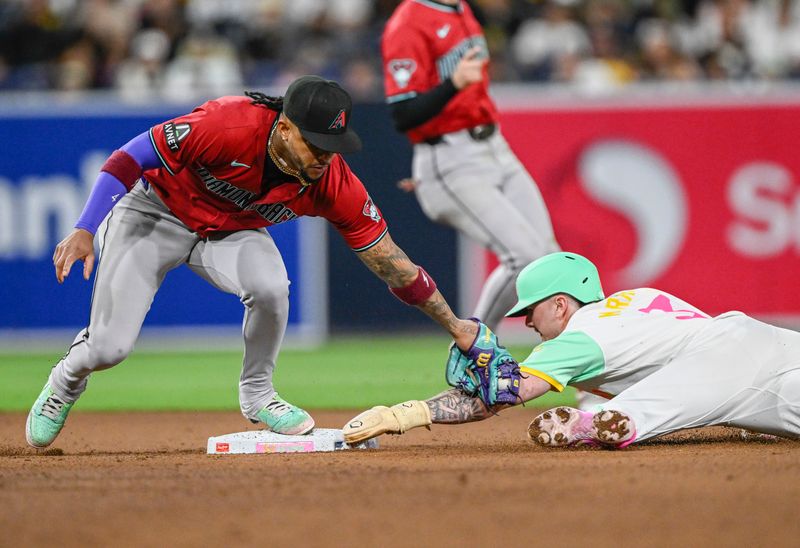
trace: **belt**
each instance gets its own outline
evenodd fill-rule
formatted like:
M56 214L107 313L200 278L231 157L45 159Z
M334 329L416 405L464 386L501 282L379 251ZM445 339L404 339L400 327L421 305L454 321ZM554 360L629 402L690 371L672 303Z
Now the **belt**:
M466 129L469 135L474 141L483 141L491 137L495 132L497 128L496 124L492 123L490 124L485 124ZM423 142L429 145L437 145L445 142L444 135L437 136L426 139Z

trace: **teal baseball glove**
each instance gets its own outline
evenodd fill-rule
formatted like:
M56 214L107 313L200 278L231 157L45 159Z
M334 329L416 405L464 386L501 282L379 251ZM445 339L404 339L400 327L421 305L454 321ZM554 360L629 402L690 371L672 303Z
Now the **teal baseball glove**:
M446 380L449 385L460 389L468 395L479 397L488 407L497 404L513 404L520 403L519 392L521 376L519 365L505 348L501 346L495 334L484 324L475 318L470 318L479 325L478 334L470 349L464 354L455 344L451 345L449 356L446 366Z

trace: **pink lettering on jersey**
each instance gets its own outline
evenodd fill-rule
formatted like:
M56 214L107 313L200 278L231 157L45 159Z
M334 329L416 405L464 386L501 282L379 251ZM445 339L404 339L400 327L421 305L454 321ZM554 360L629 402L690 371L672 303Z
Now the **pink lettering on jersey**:
M709 318L705 315L692 310L674 309L668 297L664 295L659 295L645 308L638 309L641 312L646 313L650 313L657 310L662 312L675 314L675 319L682 320L701 318Z

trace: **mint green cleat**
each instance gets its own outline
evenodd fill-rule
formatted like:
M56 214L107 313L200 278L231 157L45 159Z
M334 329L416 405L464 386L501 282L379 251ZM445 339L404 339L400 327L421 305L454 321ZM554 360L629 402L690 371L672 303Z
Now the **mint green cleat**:
M27 418L26 425L26 438L29 445L36 448L43 448L49 446L57 437L64 425L68 414L74 403L66 403L55 393L47 382L34 404Z
M255 419L251 418L251 422L262 422L266 424L271 431L281 434L288 435L299 435L306 434L314 428L315 424L314 420L306 411L285 401L279 396L276 393L272 400L257 413Z

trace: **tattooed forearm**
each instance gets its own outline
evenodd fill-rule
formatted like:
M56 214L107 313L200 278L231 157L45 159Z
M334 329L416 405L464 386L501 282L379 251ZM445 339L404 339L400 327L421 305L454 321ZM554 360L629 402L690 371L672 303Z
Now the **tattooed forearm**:
M417 267L408 257L393 241L390 235L386 234L380 242L368 250L358 253L359 258L364 262L367 267L391 287L404 287L413 282L417 275Z
M359 257L366 266L392 288L407 287L416 280L419 272L418 267L408 257L393 241L390 235L386 234L380 242L371 248L358 253ZM452 311L450 307L440 292L436 290L428 299L416 306L445 329L453 338L461 349L469 348L478 330L475 322L459 319Z
M388 233L380 242L373 247L358 254L367 267L391 287L405 287L412 283L418 275L418 268L394 242ZM429 299L419 305L420 309L442 326L450 333L455 333L459 325L459 319L455 316L442 295L437 289Z
M446 424L453 424L470 422L482 420L488 417L492 414L479 398L469 396L457 389L449 389L427 400L426 403L430 409L433 423Z
M455 334L461 327L462 321L454 314L441 294L437 289L428 300L418 305L423 312L436 321L450 333ZM469 328L468 324L466 327Z

